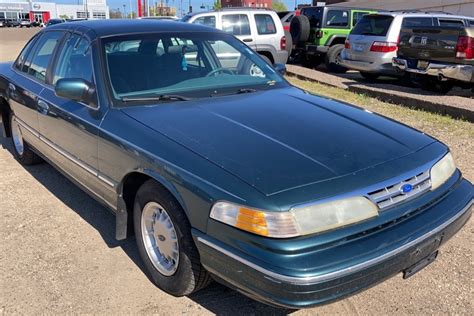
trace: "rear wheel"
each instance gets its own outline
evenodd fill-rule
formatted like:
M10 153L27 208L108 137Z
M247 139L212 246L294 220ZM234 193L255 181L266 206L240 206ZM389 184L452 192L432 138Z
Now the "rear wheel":
M450 91L453 87L453 83L450 81L442 81L435 77L431 76L422 76L419 81L422 88L423 89L425 90L439 93L444 94Z
M379 75L374 73L362 72L361 70L360 74L362 77L368 80L376 80L379 76Z
M339 73L344 73L348 70L340 64L341 60L341 53L344 48L344 44L337 44L332 46L331 46L328 51L325 58L325 63L327 68L330 72Z
M28 144L24 141L22 131L18 122L14 114L10 112L9 120L10 126L10 130L12 137L11 137L13 148L14 155L17 160L24 165L31 165L36 164L41 162L42 160L37 154L32 151Z
M183 210L170 193L152 179L142 185L137 193L134 205L134 227L138 249L147 271L155 284L164 291L175 296L181 296L188 295L203 288L209 284L211 280L210 275L201 264L198 252L191 235L191 227Z

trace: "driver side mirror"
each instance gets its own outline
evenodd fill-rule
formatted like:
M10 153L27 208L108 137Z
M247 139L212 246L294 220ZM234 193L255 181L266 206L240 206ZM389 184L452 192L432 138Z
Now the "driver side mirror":
M286 65L284 64L279 63L275 63L273 66L275 70L281 74L281 75L285 75L286 73Z
M65 78L57 80L55 88L55 94L60 97L84 103L88 105L90 104L95 106L94 97L95 93L95 89L93 84L83 79L77 78Z

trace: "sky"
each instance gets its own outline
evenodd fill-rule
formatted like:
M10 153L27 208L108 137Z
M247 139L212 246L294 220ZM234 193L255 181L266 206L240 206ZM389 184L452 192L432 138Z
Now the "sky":
M164 3L168 2L170 6L173 6L179 9L181 2L186 11L190 1L193 7L193 11L203 11L199 7L203 5L212 7L214 0L167 0L163 0ZM123 6L125 3L125 10L128 15L129 10L130 0L107 0L107 4L109 5L110 9L115 10L119 7L122 12L123 10ZM82 0L54 0L56 1L48 0L43 0L41 1L50 2L72 4L83 4ZM295 5L295 0L280 0L284 2L289 10L293 9ZM132 0L133 11L137 11L137 0ZM310 3L312 0L296 0L300 3ZM161 0L148 0L152 3L160 3Z

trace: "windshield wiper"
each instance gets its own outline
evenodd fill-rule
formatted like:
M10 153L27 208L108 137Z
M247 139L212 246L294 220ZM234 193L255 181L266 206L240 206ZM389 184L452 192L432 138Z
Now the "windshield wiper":
M192 100L192 98L186 97L179 95L168 95L164 94L164 95L155 96L147 97L122 97L121 100L123 102L142 102L153 101L157 102L162 101L187 101Z
M225 96L238 94L251 93L256 92L259 90L252 88L242 88L240 89L239 89L234 92L219 94L221 93L215 93L211 94L211 97L220 96Z

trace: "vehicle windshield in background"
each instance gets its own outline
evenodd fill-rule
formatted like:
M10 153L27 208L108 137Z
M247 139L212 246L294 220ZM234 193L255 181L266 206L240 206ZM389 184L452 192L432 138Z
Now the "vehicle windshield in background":
M366 15L358 22L351 32L352 35L358 35L379 36L386 36L387 33L393 20L393 17L388 15Z
M104 50L112 91L115 99L124 103L136 101L163 100L185 100L196 97L205 97L270 89L285 83L281 76L269 65L258 57L253 51L240 41L231 36L225 34L202 32L203 33L191 32L187 33L168 33L142 34L109 38L104 40Z

